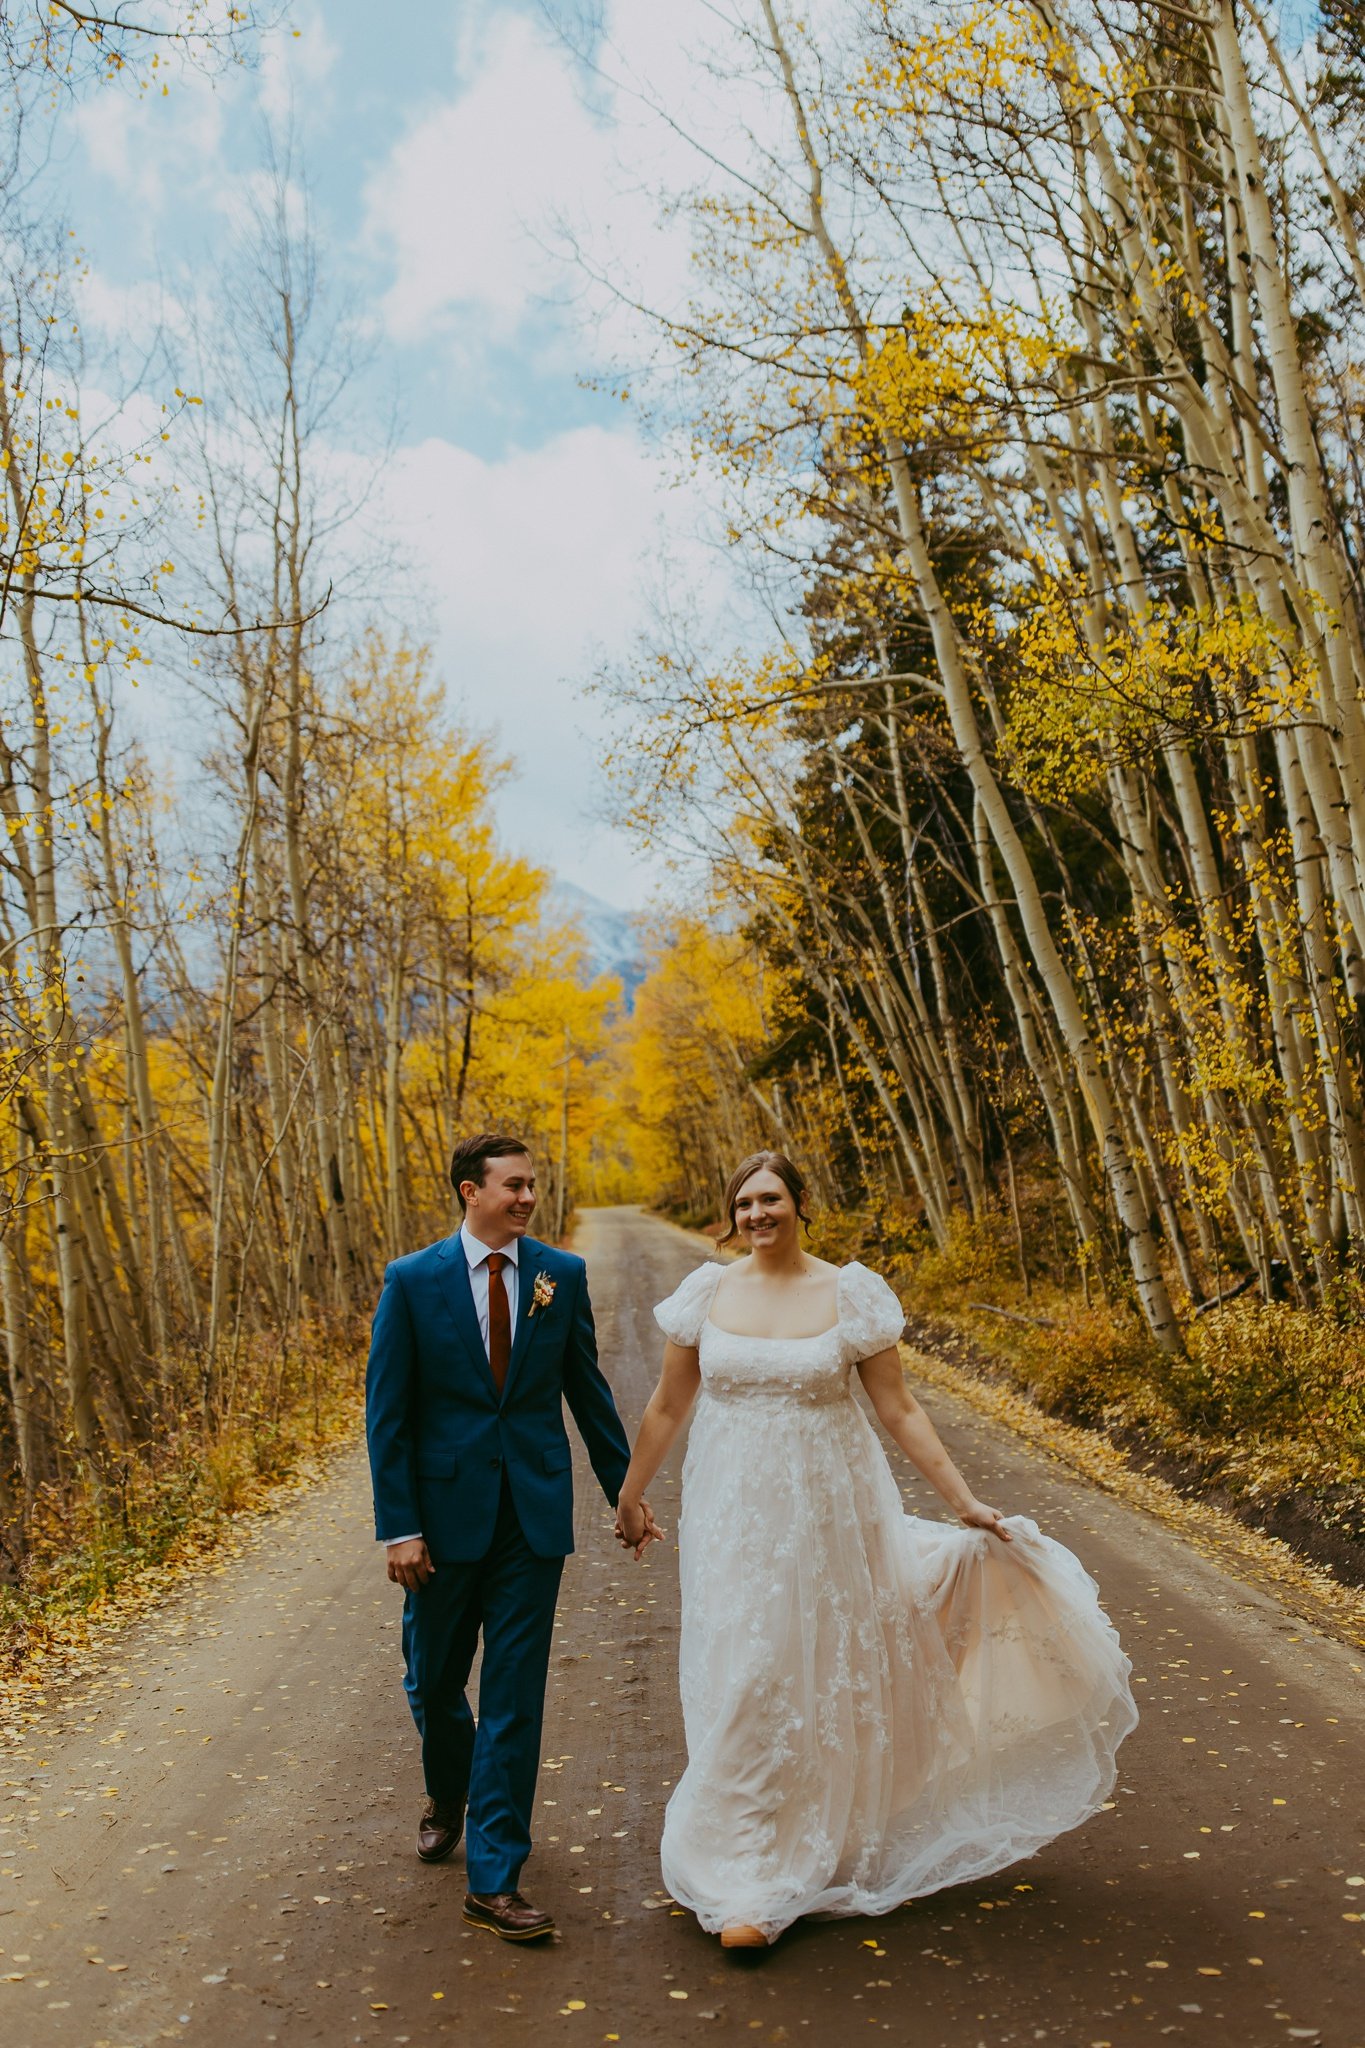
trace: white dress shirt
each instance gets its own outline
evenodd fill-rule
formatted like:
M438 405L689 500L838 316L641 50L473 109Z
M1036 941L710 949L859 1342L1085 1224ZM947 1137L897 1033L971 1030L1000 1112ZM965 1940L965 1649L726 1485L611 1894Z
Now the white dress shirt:
M462 1224L458 1237L467 1261L473 1301L486 1354L489 1349L489 1275L487 1260L492 1248L484 1244ZM508 1300L510 1331L515 1334L518 1305L518 1266L519 1240L514 1239L499 1249L506 1260L501 1276ZM419 1534L386 1540L388 1547L400 1542L420 1540Z
M469 1231L466 1225L462 1225L458 1235L467 1260L472 1294L486 1353L489 1347L489 1274L487 1264L491 1249ZM519 1240L514 1239L498 1249L507 1262L501 1274L508 1301L511 1331L515 1333L518 1308L518 1266Z

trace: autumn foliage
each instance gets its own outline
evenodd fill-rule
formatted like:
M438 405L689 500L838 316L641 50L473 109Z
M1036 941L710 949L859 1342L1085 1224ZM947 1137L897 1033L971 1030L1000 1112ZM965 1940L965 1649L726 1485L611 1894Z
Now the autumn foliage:
M667 1178L705 1209L707 1127L774 1142L799 1133L854 1212L893 1213L931 1261L975 1229L1006 1250L996 1303L1066 1286L1118 1332L1091 1345L1096 1409L1130 1365L1206 1438L1332 1410L1327 1459L1349 1466L1365 1205L1365 619L1359 595L1365 84L1347 11L1326 7L1295 49L1256 6L1013 0L1008 6L857 0L817 24L764 0L733 52L734 80L761 81L771 124L692 196L696 290L685 312L661 313L656 407L690 429L697 462L726 500L732 535L792 591L788 633L726 653L679 636L617 681L622 809L646 839L708 870L728 986L752 991L749 1023L652 1124L673 1146ZM1336 1329L1338 1400L1308 1331Z
M147 432L132 445L82 406L82 344L66 271L10 203L0 315L0 1187L0 1582L81 1604L292 1471L302 1456L354 1425L367 1321L387 1259L453 1227L447 1164L456 1133L490 1124L516 1129L538 1153L546 1233L567 1228L571 1182L599 1113L586 1081L616 987L591 981L577 933L550 902L551 878L501 845L492 813L511 766L476 722L453 711L425 647L395 621L382 545L329 473L319 434L343 402L349 349L281 173L227 275L200 394L165 372L161 396L128 404ZM136 58L137 31L66 10L34 10L46 41L0 43L16 96ZM248 11L190 7L178 15L188 47L210 60L248 33Z

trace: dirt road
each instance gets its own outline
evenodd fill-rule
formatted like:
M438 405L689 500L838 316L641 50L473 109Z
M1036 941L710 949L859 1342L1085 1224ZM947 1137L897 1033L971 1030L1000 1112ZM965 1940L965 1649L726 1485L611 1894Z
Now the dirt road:
M927 2048L1004 2048L1036 2041L1099 2048L1166 2040L1243 2048L1298 2041L1365 2048L1365 1715L1359 1658L1184 1549L1177 1534L1090 1488L990 1423L938 1400L935 1411L953 1451L988 1500L1033 1515L1090 1567L1135 1662L1142 1725L1126 1747L1112 1809L1024 1866L870 1922L804 1923L761 1957L727 1958L664 1898L655 1854L663 1806L683 1760L674 1679L677 1631L676 1555L671 1545L637 1568L609 1543L609 1516L585 1469L579 1471L579 1547L564 1580L529 1892L555 1909L563 1935L544 1950L512 1950L462 1926L463 1860L428 1870L410 1850L420 1791L417 1749L400 1690L398 1602L373 1544L363 1457L348 1456L330 1483L276 1518L248 1555L188 1584L154 1618L118 1636L106 1671L50 1700L51 1721L22 1756L0 1760L9 1824L0 1834L0 2039L7 2048L143 2048L143 2044L468 2044L765 2042L846 2045L871 2030ZM605 1360L632 1428L652 1382L660 1346L648 1311L699 1258L695 1240L630 1210L592 1213L583 1227ZM676 1474L655 1490L656 1511L675 1521ZM937 1504L907 1477L907 1499L931 1513Z

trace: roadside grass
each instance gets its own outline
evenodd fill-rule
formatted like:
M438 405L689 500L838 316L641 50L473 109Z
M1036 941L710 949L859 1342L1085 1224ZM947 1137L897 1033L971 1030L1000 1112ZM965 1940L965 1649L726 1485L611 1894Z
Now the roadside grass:
M42 1488L29 1521L22 1561L12 1582L0 1584L0 1702L31 1684L49 1658L80 1648L94 1627L137 1611L178 1577L214 1558L229 1543L235 1521L269 1506L310 1479L332 1449L355 1438L362 1424L365 1330L359 1321L314 1322L284 1347L265 1337L243 1348L232 1386L216 1414L196 1405L195 1362L184 1358L163 1390L163 1425L150 1440L107 1456L98 1475Z
M1090 1274L1083 1288L1073 1266L1064 1284L1039 1249L1047 1240L1032 1218L1024 1241L1034 1248L1026 1287L1013 1220L1003 1215L984 1224L961 1219L945 1248L934 1246L909 1208L881 1205L877 1210L824 1214L817 1224L813 1248L838 1261L858 1256L884 1273L898 1292L921 1342L949 1330L961 1341L953 1358L1024 1393L1046 1414L1103 1434L1186 1493L1209 1497L1356 1583L1365 1582L1365 1283L1353 1275L1338 1279L1321 1310L1245 1295L1197 1315L1185 1315L1186 1356L1168 1360L1152 1344L1122 1276Z

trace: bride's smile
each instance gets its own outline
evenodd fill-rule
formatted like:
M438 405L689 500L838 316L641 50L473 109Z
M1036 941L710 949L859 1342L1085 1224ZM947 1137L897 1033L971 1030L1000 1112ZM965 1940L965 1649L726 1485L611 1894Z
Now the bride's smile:
M775 1173L765 1171L754 1175L736 1199L733 1223L735 1234L753 1250L783 1250L799 1255L798 1230L800 1220L792 1195Z

